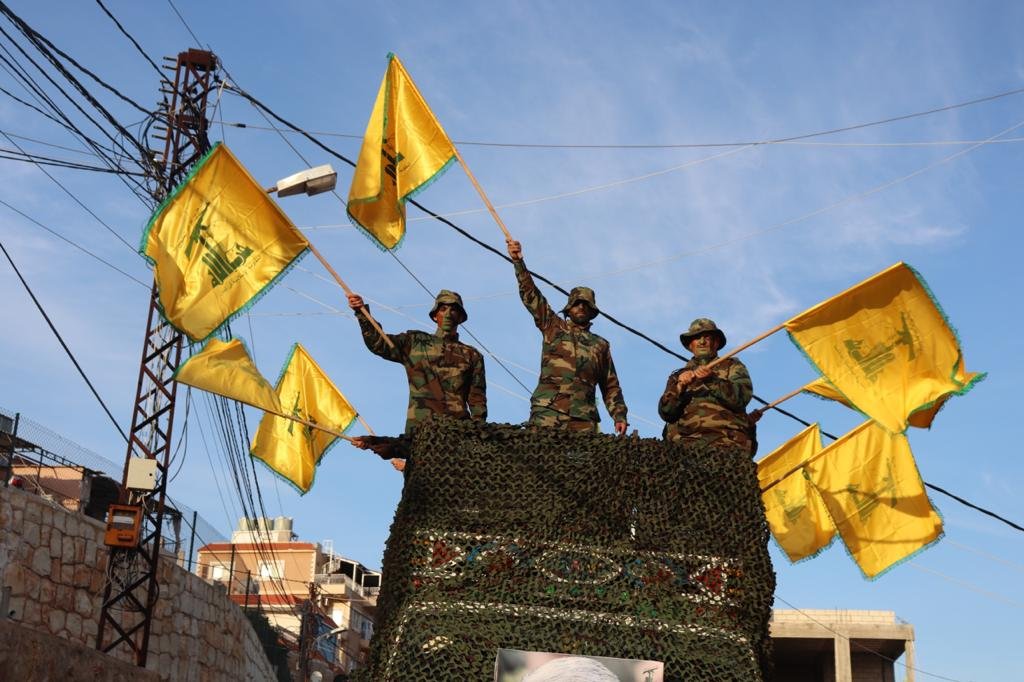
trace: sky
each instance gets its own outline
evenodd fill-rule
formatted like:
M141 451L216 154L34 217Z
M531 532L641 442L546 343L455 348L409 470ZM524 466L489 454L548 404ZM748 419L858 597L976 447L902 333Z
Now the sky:
M1022 427L1012 405L1024 378L1020 349L1021 236L1024 93L784 144L682 147L778 140L926 112L1024 87L1024 6L1014 2L798 3L552 2L338 3L129 2L104 3L154 60L196 46L216 52L231 82L349 158L355 159L389 51L398 54L523 249L529 267L564 286L591 285L603 310L678 351L678 334L696 317L712 317L735 346L900 260L920 271L958 332L969 370L990 373L970 394L951 400L930 429L908 435L923 479L1021 524L1024 520ZM48 168L67 192L32 164L0 159L0 200L131 275L118 272L0 204L0 239L123 428L127 428L135 392L151 272L134 250L151 211L113 175ZM866 581L839 543L813 560L791 565L773 544L777 608L890 610L915 627L916 679L1001 680L1024 677L1024 654L1017 642L1024 600L1024 534L935 492L931 494L946 523L944 540L874 581ZM462 339L487 353L489 418L498 422L523 422L538 368L540 337L518 299L512 266L411 207L406 240L393 258L351 227L337 196L282 198L279 203L353 289L365 296L385 330L429 329L430 290L457 289L470 315ZM263 374L275 378L293 342L302 342L378 434L398 433L405 422L405 371L367 352L339 289L315 260L308 258L231 328L248 343ZM120 464L126 447L6 263L1 260L0 404ZM374 456L340 443L323 459L312 491L303 497L261 469L259 475L267 514L291 516L302 540L332 540L335 551L378 569L402 478ZM97 4L17 2L10 8L40 33L126 95L150 108L157 101L157 75ZM225 90L214 99L212 138L223 141L266 186L309 165L332 163L339 173L338 195L346 196L352 170L297 136L277 134L249 103ZM241 513L202 398L196 395L169 494L227 534ZM645 438L661 434L656 402L679 360L600 318L593 329L610 341L633 426ZM742 353L759 396L771 401L815 378L815 372L783 335L775 335ZM0 92L0 128L32 153L96 163L65 129ZM464 174L454 167L418 199L499 250L504 239ZM796 397L785 407L837 436L859 423L858 414L812 398ZM771 413L758 424L762 456L798 432L801 424ZM83 80L135 134L142 114L90 81ZM29 100L9 68L0 69L0 88ZM563 296L542 286L557 309Z

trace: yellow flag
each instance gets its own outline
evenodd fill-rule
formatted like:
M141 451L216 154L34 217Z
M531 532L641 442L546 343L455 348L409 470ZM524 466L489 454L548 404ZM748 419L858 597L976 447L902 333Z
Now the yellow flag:
M851 409L856 409L826 378L821 377L803 387L802 391L819 397L837 402ZM919 428L930 428L935 417L944 406L947 401L954 394L949 394L936 400L931 406L911 414L908 420L908 425ZM966 385L973 384L979 377L978 373L970 372L966 373L960 370L957 375L957 381Z
M161 310L167 321L194 341L206 339L234 316L242 312L280 277L307 249L308 241L224 145L218 143L196 166L185 181L165 200L148 225L142 239L140 251L154 266Z
M233 399L264 410L276 412L282 412L277 395L271 385L257 370L240 339L231 339L228 343L215 338L209 341L200 352L193 355L175 371L174 377L178 382Z
M396 55L390 54L387 70L376 99L367 128L350 189L347 210L350 219L385 249L395 248L403 239L405 231L405 202L439 176L456 159L453 145Z
M807 462L822 450L818 424L812 424L792 439L756 463L761 489L772 486L762 493L768 523L773 535L790 560L794 562L813 556L829 545L834 537L834 528L822 501L813 487L809 485L802 468L794 470Z
M965 373L958 341L917 273L904 263L899 263L786 322L785 326L791 337L846 401L893 433L902 433L913 413L929 410L948 397L964 393L985 376Z
M874 422L869 420L827 447L807 468L810 482L818 490L839 533L851 555L866 576L872 578L939 539L942 534L942 520L931 506L905 435L889 433Z
M345 432L356 418L356 411L329 378L300 344L295 344L278 380L276 392L285 413L340 432ZM270 414L263 417L254 438L250 453L291 483L303 493L308 492L313 482L316 467L324 454L338 440L334 435Z

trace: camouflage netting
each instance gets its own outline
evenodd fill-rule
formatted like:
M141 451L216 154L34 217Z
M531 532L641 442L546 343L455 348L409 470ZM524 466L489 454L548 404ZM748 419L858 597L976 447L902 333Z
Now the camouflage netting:
M667 680L760 680L768 660L768 624L775 580L767 550L768 535L753 462L748 455L727 447L690 450L654 439L622 438L516 426L436 419L421 426L413 442L405 486L385 552L378 624L372 643L370 668L358 679L380 681L492 680L497 649L509 648L664 661Z

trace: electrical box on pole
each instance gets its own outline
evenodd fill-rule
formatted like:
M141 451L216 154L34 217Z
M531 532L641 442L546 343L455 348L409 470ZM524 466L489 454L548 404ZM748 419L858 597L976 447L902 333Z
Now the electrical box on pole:
M176 390L173 374L181 359L183 337L160 317L155 284L151 294L130 435L122 481L122 499L117 518L123 520L132 508L139 511L138 531L133 538L114 527L107 569L97 637L97 649L108 653L120 646L129 648L137 665L145 668L152 622L158 597L157 566L163 547L163 529ZM189 170L209 149L207 103L215 84L216 56L207 51L191 49L166 60L165 68L173 75L164 80L161 89L163 96L162 109L157 115L156 138L163 142L163 151L152 150L153 166L160 172L153 195L160 202L186 177ZM135 461L139 459L149 460L140 467Z

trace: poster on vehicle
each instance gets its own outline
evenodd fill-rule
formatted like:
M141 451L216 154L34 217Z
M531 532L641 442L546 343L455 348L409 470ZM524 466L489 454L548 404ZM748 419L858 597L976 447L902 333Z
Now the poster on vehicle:
M517 650L500 648L496 657L494 682L552 682L566 680L585 682L663 682L664 666L662 662L615 658Z

